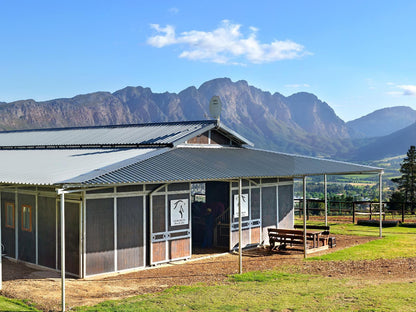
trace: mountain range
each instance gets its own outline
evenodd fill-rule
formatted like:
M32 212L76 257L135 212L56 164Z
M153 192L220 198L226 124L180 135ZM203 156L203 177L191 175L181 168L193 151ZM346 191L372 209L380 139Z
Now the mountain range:
M207 119L208 113L208 105L212 95L218 95L223 105L220 121L255 143L255 147L277 150L277 151L350 160L363 161L405 154L410 145L414 145L416 137L416 111L408 107L393 107L383 109L349 122L344 122L327 103L321 100L314 94L302 92L286 97L279 93L270 93L249 85L246 81L233 82L228 78L219 78L205 82L198 88L191 86L178 93L153 93L150 88L139 87L127 87L113 93L107 92L98 92L72 97L39 102L32 100L23 100L7 103L0 103L0 130L7 130L121 124Z

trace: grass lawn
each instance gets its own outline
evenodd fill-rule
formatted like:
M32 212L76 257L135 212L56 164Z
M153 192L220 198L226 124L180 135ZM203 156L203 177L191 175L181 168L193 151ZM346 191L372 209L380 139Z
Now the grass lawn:
M250 272L240 275L231 276L228 283L215 286L208 286L202 285L194 286L174 287L160 293L139 296L124 300L116 301L109 301L93 307L81 307L76 311L415 311L414 298L416 298L416 283L403 282L389 283L377 283L346 278L341 279L301 274L290 274L283 271L264 271L260 272ZM383 238L361 245L338 251L324 256L308 258L308 260L370 260L380 258L416 257L416 229L395 227L383 229ZM331 224L331 233L340 234L378 236L380 230L376 227L359 226L350 224Z
M377 281L369 280L359 280L352 278L333 278L313 275L288 273L282 269L245 273L241 275L230 276L227 282L212 286L201 285L173 287L159 293L142 295L123 300L108 301L93 307L79 307L74 311L210 311L415 311L416 282L386 282L381 279ZM381 258L416 257L416 228L393 227L383 229L383 238L318 257L310 257L306 261L320 260L325 261L360 260L369 260ZM364 235L378 237L379 231L378 227L359 226L351 224L330 224L332 234ZM0 297L0 310L4 311L1 304L12 304L6 311L35 311L31 308Z
M0 311L39 311L39 310L27 305L21 301L9 299L8 298L0 297Z
M161 293L141 296L119 301L109 301L93 307L84 307L75 311L414 311L414 299L416 295L416 283L401 283L374 285L370 282L365 283L350 279L334 279L316 276L299 274L287 274L277 271L248 272L240 276L230 276L230 284L214 286L173 287Z
M310 257L309 260L371 260L383 258L386 259L391 259L401 257L416 257L416 228L396 227L390 227L388 228L383 228L382 231L383 238L360 245L341 250L319 257ZM379 237L379 227L363 226L359 226L351 224L330 224L332 234L343 234L365 236L370 236Z

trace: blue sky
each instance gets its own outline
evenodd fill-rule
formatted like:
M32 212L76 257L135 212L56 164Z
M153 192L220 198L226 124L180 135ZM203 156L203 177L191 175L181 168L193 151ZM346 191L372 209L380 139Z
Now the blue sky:
M22 1L0 0L0 101L7 102L30 98L39 101L99 91L113 92L126 86L150 87L153 92L178 92L190 86L198 87L207 80L227 76L234 81L243 80L265 91L278 92L286 96L302 91L313 93L330 105L343 120L348 121L384 107L406 105L416 109L416 1L295 1L223 1L76 1Z

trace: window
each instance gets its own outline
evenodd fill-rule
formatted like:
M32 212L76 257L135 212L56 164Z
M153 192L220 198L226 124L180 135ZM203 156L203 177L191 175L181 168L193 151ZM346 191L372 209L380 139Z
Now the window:
M15 207L14 203L6 202L5 205L6 209L5 210L5 227L14 229L15 225Z
M29 205L22 205L22 230L25 231L31 232L32 230L32 207Z

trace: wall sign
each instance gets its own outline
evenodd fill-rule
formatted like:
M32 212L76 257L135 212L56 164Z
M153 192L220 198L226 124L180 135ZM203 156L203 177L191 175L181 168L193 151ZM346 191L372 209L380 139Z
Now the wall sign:
M242 199L241 203L241 207L242 217L246 217L249 215L248 212L248 194L242 194L241 197ZM239 205L238 198L239 198L238 194L236 195L234 195L234 218L238 218L239 216Z
M189 214L189 210L188 199L177 199L175 200L171 200L170 203L170 218L171 220L170 225L172 226L185 225L189 223L188 218Z

